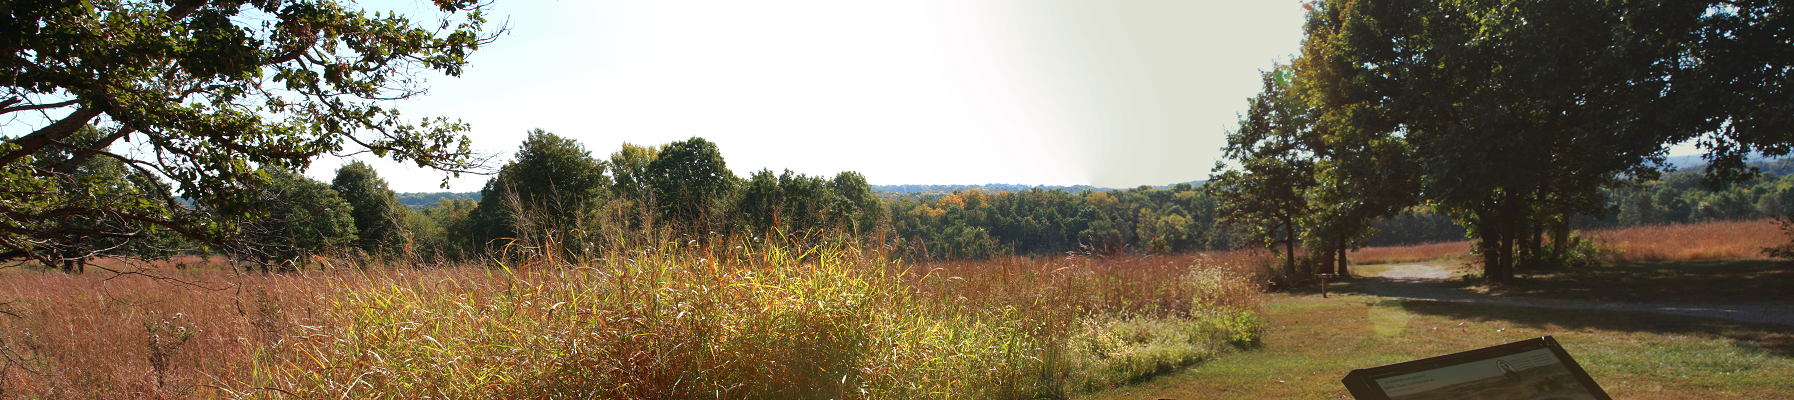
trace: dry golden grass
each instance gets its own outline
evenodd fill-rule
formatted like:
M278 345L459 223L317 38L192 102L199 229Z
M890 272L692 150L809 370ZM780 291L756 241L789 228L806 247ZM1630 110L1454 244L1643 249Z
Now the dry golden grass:
M1603 259L1612 262L1639 261L1668 261L1722 259L1764 259L1763 249L1788 243L1789 239L1770 218L1745 221L1718 221L1698 223L1631 227L1583 231L1579 235L1597 242L1596 246L1603 249ZM1471 240L1405 246L1373 247L1356 250L1350 255L1354 264L1368 265L1416 262L1466 258L1470 251Z
M343 290L346 282L318 272L276 276L235 274L219 269L179 271L165 268L121 275L95 272L77 276L58 273L13 273L6 276L8 284L0 293L6 315L0 315L0 390L7 396L58 398L165 398L216 397L220 394L209 385L250 377L250 361L257 350L293 339L280 332L289 325L318 322L319 300Z
M1470 250L1470 241L1458 241L1404 246L1371 247L1355 250L1349 256L1352 263L1366 265L1431 261L1464 257Z
M721 254L682 250L578 263L536 263L522 271L469 266L435 269L314 270L288 274L237 273L221 268L138 264L106 265L112 269L142 268L126 274L8 271L0 305L0 398L299 398L530 397L548 396L781 398L795 393L838 398L1033 398L1114 385L1196 362L1258 337L1258 275L1267 258L1249 253L1119 258L1012 258L980 262L902 263L848 249L796 253L769 247Z
M1600 246L1612 250L1604 257L1609 261L1656 261L1765 258L1762 249L1788 243L1789 239L1770 218L1746 221L1720 221L1690 224L1674 224L1589 231L1585 235L1602 241Z

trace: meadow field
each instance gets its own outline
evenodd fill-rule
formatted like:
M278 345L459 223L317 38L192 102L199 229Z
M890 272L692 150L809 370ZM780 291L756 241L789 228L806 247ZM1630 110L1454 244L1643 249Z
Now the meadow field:
M1788 244L1789 238L1772 219L1754 219L1587 230L1577 233L1585 240L1593 241L1595 247L1601 251L1601 258L1607 262L1729 259L1764 259L1763 248ZM1353 264L1367 265L1446 260L1466 260L1471 248L1471 240L1400 246L1375 247L1359 249L1349 254Z
M418 269L353 266L342 260L293 274L243 273L207 265L134 269L126 265L107 266L126 273L67 274L13 269L0 296L0 395L10 398L541 398L1040 398L1114 386L1206 359L1256 342L1263 329L1256 273L1269 259L1246 252L1158 257L1001 258L987 261L919 262L891 259L853 247L793 249L777 246L719 249L671 246L588 261L540 257L516 264Z
M1297 294L1261 294L1277 261L1265 252L1242 251L1158 256L1001 257L977 261L902 260L860 246L700 246L693 241L584 260L540 255L506 258L512 262L410 269L320 257L312 268L293 273L247 273L221 265L219 259L184 258L155 264L100 263L87 274L63 274L18 266L0 271L9 284L0 293L0 393L6 398L408 398L414 397L791 398L1048 398L1119 389L1219 357L1265 358L1287 343L1264 344L1263 337L1290 338L1293 322L1279 310L1392 304L1375 298L1310 305ZM1615 264L1763 258L1758 249L1785 240L1768 220L1585 231ZM1359 250L1355 263L1462 260L1468 242ZM1426 340L1439 350L1477 345L1497 338L1474 336L1476 344L1443 337ZM1207 389L1252 384L1223 375L1202 375ZM1590 340L1637 340L1618 334L1590 336ZM1509 291L1528 296L1539 287L1520 285ZM1321 357L1304 353L1276 357Z
M1355 283L1337 284L1330 299L1309 288L1265 296L1268 329L1260 347L1129 385L1072 397L1087 400L1157 398L1196 399L1348 398L1340 379L1353 369L1423 358L1548 335L1554 336L1612 397L1624 399L1762 399L1786 397L1794 388L1787 376L1794 373L1794 326L1693 316L1618 310L1546 308L1393 298L1365 292ZM1771 220L1713 222L1587 231L1581 235L1596 242L1605 263L1594 268L1525 272L1520 280L1503 285L1468 288L1488 295L1577 301L1714 304L1784 304L1794 300L1794 275L1788 261L1766 258L1761 249L1786 243L1788 239ZM1473 274L1466 264L1469 241L1364 249L1354 254L1363 275L1373 275L1394 264L1426 264Z

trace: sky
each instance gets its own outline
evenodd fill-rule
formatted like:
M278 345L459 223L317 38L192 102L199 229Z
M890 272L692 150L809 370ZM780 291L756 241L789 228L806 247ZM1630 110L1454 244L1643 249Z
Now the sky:
M474 54L462 77L430 76L427 95L395 104L409 117L446 116L470 123L474 146L508 160L531 129L538 128L579 141L600 159L626 143L654 145L700 136L719 145L729 168L742 177L762 169L826 176L858 170L873 184L1008 184L1128 187L1205 180L1249 98L1259 91L1259 73L1298 54L1304 12L1299 1L1107 0L546 0L499 0L491 11L494 20L507 21L510 32ZM365 158L399 192L439 191L444 173ZM359 5L371 10L394 10L434 20L429 2L421 0L364 0ZM478 191L488 176L466 175L450 181L449 191ZM306 174L327 182L341 162L321 159Z

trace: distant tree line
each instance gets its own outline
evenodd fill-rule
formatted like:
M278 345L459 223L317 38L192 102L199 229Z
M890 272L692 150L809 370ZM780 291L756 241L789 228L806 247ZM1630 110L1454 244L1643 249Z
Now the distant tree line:
M443 200L455 200L464 199L479 200L478 192L401 192L396 194L396 199L402 204L408 207L415 208L422 208L437 204Z
M1228 248L1234 243L1214 226L1215 204L1206 194L1187 182L1163 190L1149 187L1103 192L1030 189L1019 192L968 190L936 195L879 195L860 173L845 172L829 177L760 170L741 178L728 169L718 146L699 137L656 146L626 144L603 160L573 140L539 130L531 132L515 154L477 194L413 194L412 198L438 197L435 205L406 208L366 164L353 163L340 169L333 185L337 196L300 195L321 186L296 175L282 175L291 204L308 204L310 218L272 219L280 225L316 231L278 231L290 237L319 238L302 243L317 251L346 248L363 255L449 261L499 257L514 251L554 251L560 257L601 257L607 252L671 242L703 245L719 240L772 240L801 247L832 240L859 241L895 249L904 255L939 258L979 258L1002 254L1033 254L1150 252L1161 253Z
M944 258L977 258L997 254L1056 254L1068 252L1111 254L1126 252L1163 254L1167 253L1231 248L1235 241L1226 233L1216 229L1216 203L1211 197L1186 182L1165 190L1148 187L1106 192L1031 189L1027 191L987 193L977 189L932 197L899 197L888 203L896 244L919 255Z
M531 132L512 158L476 193L395 193L370 165L355 161L341 167L328 184L280 169L262 168L269 182L252 193L267 207L233 222L243 243L254 243L256 252L203 244L162 232L157 240L93 241L78 249L96 255L124 255L152 258L173 254L219 252L237 256L264 270L294 269L318 254L415 264L503 259L509 255L551 253L558 257L593 257L668 243L707 245L720 240L776 241L784 245L806 246L828 241L856 241L893 250L902 256L939 259L975 259L1001 255L1114 254L1163 254L1262 245L1266 231L1252 232L1227 223L1228 187L1181 184L1107 191L1030 188L1018 191L956 190L942 194L876 192L858 172L844 172L829 178L761 169L742 179L729 170L716 144L697 138L654 146L626 144L602 160L573 140L539 130ZM1578 227L1654 224L1754 218L1788 213L1794 206L1794 177L1765 174L1716 189L1702 172L1674 172L1657 179L1602 189L1603 211L1572 221ZM1361 245L1398 245L1464 239L1465 231L1458 219L1425 206L1416 206L1370 220ZM77 174L121 193L167 189L102 159L79 168ZM400 198L437 200L424 208L405 205ZM231 218L231 214L200 209L214 218ZM1238 179L1223 174L1216 182Z
M1605 192L1609 211L1603 218L1589 220L1590 224L1629 226L1764 218L1794 213L1794 175L1782 175L1762 174L1730 184L1719 185L1707 180L1705 174L1694 172L1678 172L1665 175L1661 179L1615 188Z
M1751 163L1763 171L1762 175L1715 189L1697 167L1664 174L1660 179L1644 181L1600 190L1607 206L1598 214L1576 216L1569 222L1572 229L1588 229L1769 218L1794 212L1794 176L1785 168L1787 161ZM1370 225L1378 232L1364 239L1364 246L1389 246L1465 240L1465 230L1448 215L1437 213L1423 207L1416 207L1392 217L1372 221Z
M744 179L729 170L717 145L699 137L655 146L626 144L603 160L576 141L537 129L531 132L515 154L484 186L477 196L445 196L433 205L416 209L409 218L387 218L396 221L412 221L412 231L427 237L404 253L436 260L469 260L525 252L561 257L601 257L608 252L666 243L708 244L721 239L781 240L800 245L831 239L854 240L870 236L884 220L881 205L862 175L849 171L827 178L762 170Z

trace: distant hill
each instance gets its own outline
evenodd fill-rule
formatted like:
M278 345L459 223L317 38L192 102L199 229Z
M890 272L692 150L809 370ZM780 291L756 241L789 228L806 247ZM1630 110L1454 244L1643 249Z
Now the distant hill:
M478 192L407 192L405 193L397 193L396 196L399 202L410 208L417 209L425 208L436 204L444 200L472 199L477 201L481 198Z
M1794 158L1772 159L1759 156L1752 156L1746 165L1757 168L1765 173L1777 176L1783 176L1794 173ZM1667 157L1667 161L1671 167L1670 172L1704 172L1708 162L1697 155Z

